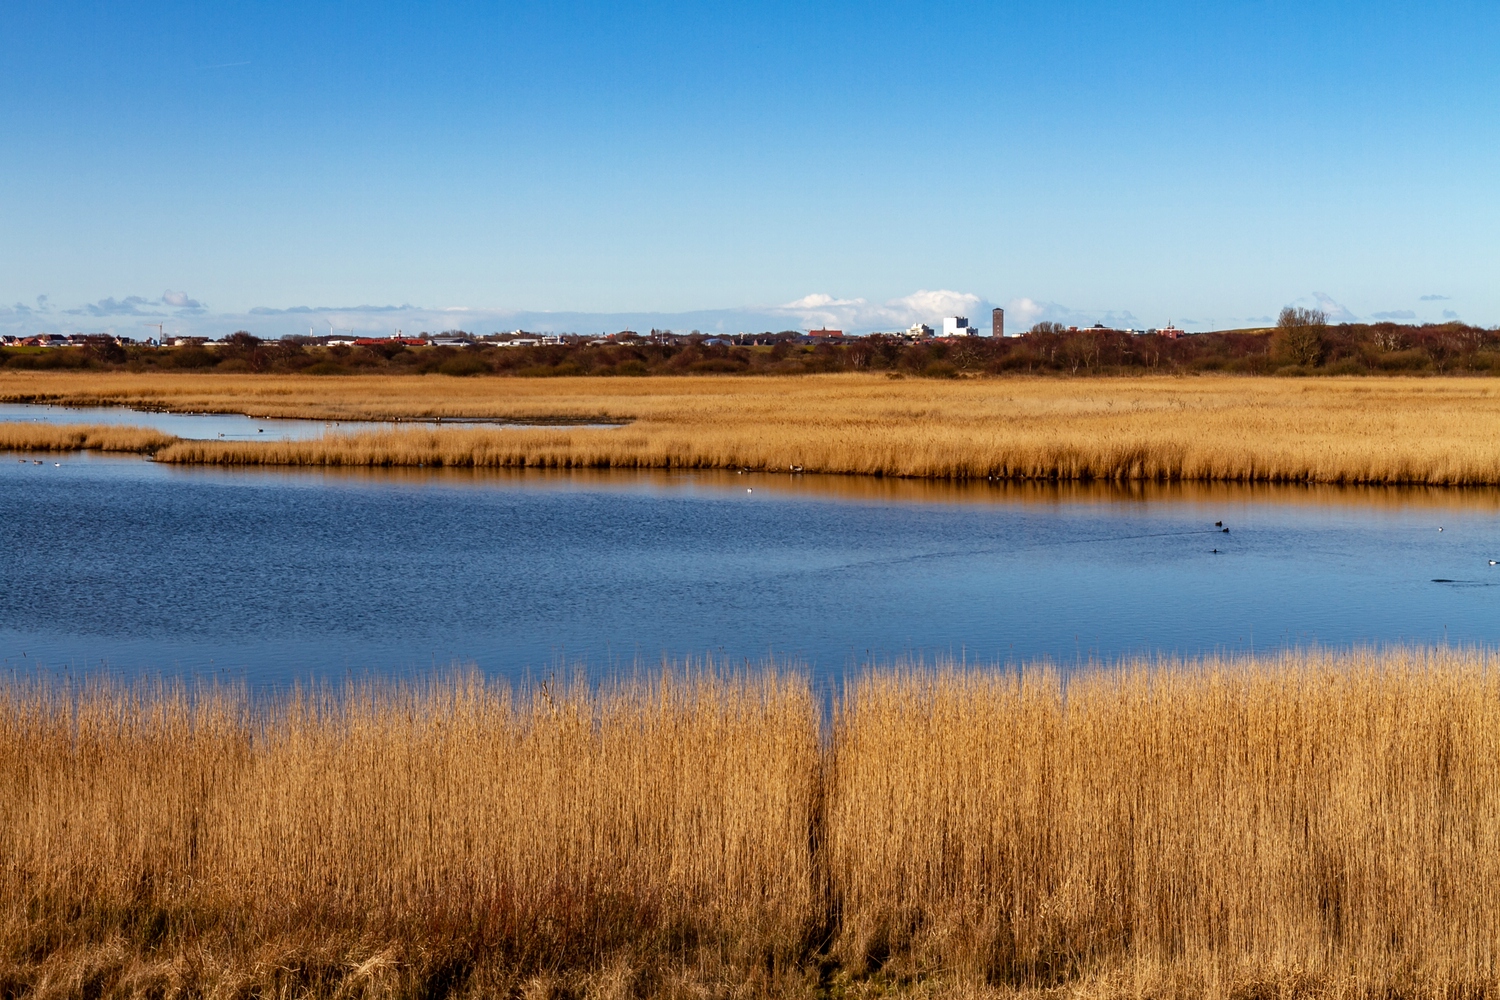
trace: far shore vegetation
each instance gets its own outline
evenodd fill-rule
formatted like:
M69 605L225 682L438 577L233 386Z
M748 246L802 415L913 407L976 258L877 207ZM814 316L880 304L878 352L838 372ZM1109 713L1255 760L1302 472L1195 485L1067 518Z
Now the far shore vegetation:
M962 996L1030 999L1487 997L1500 988L1500 677L1488 652L1438 648L1131 662L1062 674L1046 667L911 667L859 674L830 696L794 670L671 669L601 686L545 680L517 690L472 674L253 696L237 689L15 675L0 685L0 994L8 997L625 998Z
M61 370L349 375L354 374L547 377L713 374L801 374L872 371L912 377L943 378L1015 374L1089 375L1215 372L1254 375L1449 374L1500 375L1500 330L1465 324L1329 323L1321 311L1287 308L1272 327L1172 336L1040 323L1020 337L912 341L893 335L825 339L814 344L794 330L730 336L655 330L644 337L627 330L607 337L571 336L551 344L535 343L540 337L518 338L519 347L479 341L462 347L450 342L468 338L460 330L426 341L371 338L362 343L326 344L327 338L262 339L244 330L211 347L196 343L160 348L119 344L111 336L96 336L85 346L0 348L0 370Z
M0 399L11 402L127 406L184 412L222 412L328 420L435 420L440 417L495 418L543 425L517 428L470 428L415 422L364 434L329 429L321 438L303 441L189 441L138 428L0 424L0 447L11 450L102 450L148 454L160 462L227 465L601 469L721 469L965 480L1196 481L1362 484L1500 485L1500 381L1456 377L1408 378L1368 376L1292 380L1236 376L1143 376L1108 380L1041 377L939 381L854 373L807 376L503 379L164 373L23 372L0 369Z

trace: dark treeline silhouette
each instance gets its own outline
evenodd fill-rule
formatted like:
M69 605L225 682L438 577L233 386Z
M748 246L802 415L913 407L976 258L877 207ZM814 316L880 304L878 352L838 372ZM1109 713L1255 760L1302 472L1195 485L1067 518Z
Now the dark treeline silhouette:
M70 368L331 374L354 373L543 376L583 375L616 376L711 373L782 374L864 371L931 377L1016 373L1097 374L1200 372L1271 374L1471 373L1500 375L1500 330L1455 323L1417 326L1391 323L1330 325L1318 311L1288 309L1274 328L1165 337L1101 329L1069 329L1046 323L1019 337L913 341L882 334L813 344L791 334L731 338L696 336L604 343L569 337L559 344L517 347L480 343L469 346L325 346L300 339L264 341L241 331L219 346L183 346L157 349L117 344L105 337L79 347L0 350L0 363L9 368Z

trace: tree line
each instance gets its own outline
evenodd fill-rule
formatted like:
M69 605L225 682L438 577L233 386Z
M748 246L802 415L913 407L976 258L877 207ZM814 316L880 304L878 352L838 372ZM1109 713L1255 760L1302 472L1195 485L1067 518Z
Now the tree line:
M1216 371L1247 374L1500 373L1500 330L1464 324L1329 323L1321 311L1287 308L1271 329L1204 333L1175 338L1099 329L1066 329L1043 323L1020 337L915 341L880 335L809 344L790 334L768 334L757 344L724 343L724 338L693 336L660 343L641 340L602 344L566 338L563 343L522 347L497 346L320 345L299 340L262 340L243 330L212 349L198 345L155 349L103 341L69 349L0 349L0 366L25 369L184 370L261 373L506 375L524 377L580 375L639 376L666 374L800 374L846 371L885 372L892 375L937 378L1018 373L1093 375L1138 372L1183 373Z

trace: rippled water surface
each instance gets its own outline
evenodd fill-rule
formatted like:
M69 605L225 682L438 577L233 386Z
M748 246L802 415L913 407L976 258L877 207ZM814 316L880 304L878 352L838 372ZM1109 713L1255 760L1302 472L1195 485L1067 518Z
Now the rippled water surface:
M167 467L139 459L9 456L1 459L0 662L13 666L232 674L262 685L370 671L411 675L460 661L516 677L584 663L597 674L668 656L797 657L825 678L856 665L914 654L1011 661L1047 657L1068 664L1092 657L1391 641L1490 643L1500 635L1500 493L1493 491L1208 487L1138 489L934 484L765 475L573 475L418 472L351 474Z

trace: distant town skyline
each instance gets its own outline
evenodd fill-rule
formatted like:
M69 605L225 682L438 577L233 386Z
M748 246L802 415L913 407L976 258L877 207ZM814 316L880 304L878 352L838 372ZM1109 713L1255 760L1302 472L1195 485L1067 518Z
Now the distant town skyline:
M779 305L667 312L653 311L584 312L455 307L427 308L413 305L279 308L259 307L239 313L221 313L182 293L168 292L153 298L137 296L66 307L43 300L36 309L19 304L0 315L0 335L29 336L38 333L107 333L143 339L156 334L218 337L241 329L271 339L287 336L345 334L360 336L455 330L482 333L523 329L540 332L597 333L658 328L684 332L725 333L836 328L853 334L900 331L919 323L941 329L944 316L963 315L988 334L992 309L1004 308L1006 333L1019 335L1041 320L1088 328L1097 323L1113 328L1146 329L1174 325L1189 332L1271 325L1282 304L1322 309L1332 322L1444 322L1459 318L1446 296L1432 295L1419 304L1423 309L1359 316L1322 292L1295 297L1257 316L1200 319L1184 316L1139 316L1127 309L1075 309L1062 304L1019 298L997 303L971 293L924 290L882 303L817 294Z
M1496 273L1500 211L1492 170L1500 149L1500 84L1491 67L1500 39L1500 7L1478 3L1084 3L655 5L456 3L432 7L266 3L252 9L155 2L120 7L23 1L0 8L0 129L0 331L143 330L156 322L210 335L242 327L272 337L310 324L372 331L455 318L454 326L639 325L888 328L942 317L931 298L945 295L974 317L1003 305L1013 332L1040 320L1209 329L1261 323L1286 304L1319 306L1336 319L1500 323Z

